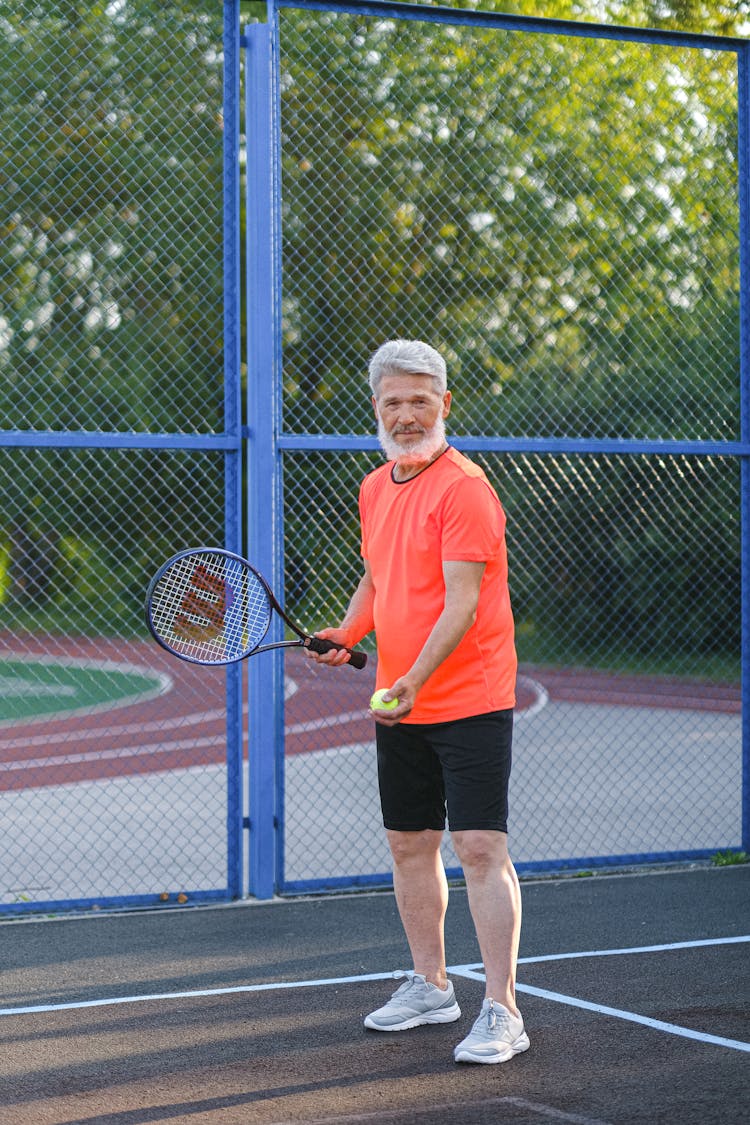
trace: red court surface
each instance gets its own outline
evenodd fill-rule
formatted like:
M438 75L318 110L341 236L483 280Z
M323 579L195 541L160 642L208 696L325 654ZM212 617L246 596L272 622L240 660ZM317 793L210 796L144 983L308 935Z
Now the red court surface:
M2 638L4 654L96 660L138 666L171 679L171 688L152 699L82 714L70 713L0 726L0 790L36 787L220 763L224 758L225 704L223 671L181 662L148 642L24 637L22 645L6 634ZM323 670L293 651L286 656L286 677L291 689L286 706L286 754L290 755L372 741L372 723L367 714L367 702L374 686L374 664L361 672L351 669ZM739 687L663 677L629 677L575 668L521 667L518 684L518 711L540 704L540 699L637 707L692 709L739 714L741 706Z

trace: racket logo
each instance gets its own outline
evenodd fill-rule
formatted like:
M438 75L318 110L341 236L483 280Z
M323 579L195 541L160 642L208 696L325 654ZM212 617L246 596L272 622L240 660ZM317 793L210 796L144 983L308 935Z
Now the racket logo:
M151 634L161 646L174 655L189 662L206 665L230 664L261 652L292 647L304 647L318 653L344 647L305 632L285 614L262 575L240 556L218 548L198 548L180 552L162 566L151 580L146 597L146 621ZM264 645L274 611L298 639L273 639ZM355 668L366 667L367 653L348 649L350 664Z
M180 609L175 615L173 623L174 633L182 639L196 643L205 643L217 637L224 629L226 612L233 600L232 589L222 577L212 573L199 563L194 569L190 577L190 584L192 588L187 590L181 601ZM211 597L201 596L208 593Z

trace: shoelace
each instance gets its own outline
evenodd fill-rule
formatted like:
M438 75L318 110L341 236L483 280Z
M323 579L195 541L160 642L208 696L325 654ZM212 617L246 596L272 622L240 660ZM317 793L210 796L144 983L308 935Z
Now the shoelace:
M494 1032L498 1024L498 1014L500 1018L500 1026L501 1030L509 1022L507 1014L502 1010L499 1014L494 1007L494 1000L490 998L487 1016L487 1032Z
M412 971L399 971L394 974L394 979L406 978L397 991L403 997L413 989L419 990L424 987L422 981L415 980L416 974Z

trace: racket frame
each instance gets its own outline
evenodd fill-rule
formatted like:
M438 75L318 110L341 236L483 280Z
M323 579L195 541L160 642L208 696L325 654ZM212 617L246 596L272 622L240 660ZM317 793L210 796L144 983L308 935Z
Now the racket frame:
M242 556L222 548L208 547L194 547L178 552L161 565L149 583L145 600L146 622L152 636L160 646L171 654L187 662L204 666L229 666L261 652L287 648L312 648L316 638L307 633L290 618L281 606L263 575ZM271 616L260 640L254 647L234 656L223 659L208 660L193 656L173 648L157 630L152 617L152 602L154 591L166 572L182 559L201 555L219 556L238 564L253 575L259 582L268 600L270 607L299 639L277 641L266 644L262 643L270 628ZM357 652L358 661L354 663L354 667L364 667L367 658L365 653ZM333 648L345 647L326 642Z

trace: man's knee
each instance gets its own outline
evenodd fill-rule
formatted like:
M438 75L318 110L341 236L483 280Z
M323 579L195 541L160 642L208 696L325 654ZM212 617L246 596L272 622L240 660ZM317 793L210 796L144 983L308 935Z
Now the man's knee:
M417 861L432 860L440 848L442 840L442 833L433 830L415 831L405 831L387 830L387 837L393 859L398 864Z
M500 866L509 861L507 846L507 836L503 832L487 830L467 830L454 832L452 836L453 847L464 870L488 870Z

